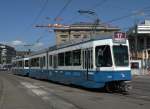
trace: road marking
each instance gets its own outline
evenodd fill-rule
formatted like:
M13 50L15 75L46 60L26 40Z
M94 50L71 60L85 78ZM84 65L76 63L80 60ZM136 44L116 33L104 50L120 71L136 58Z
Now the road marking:
M42 97L44 99L49 99L47 98L46 98L48 94L47 92L41 89L40 90L41 86L34 85L28 82L21 82L22 85L30 90L35 94Z
M61 109L59 108L64 107L64 109L73 109L71 108L76 109L77 107L75 105L63 99L58 96L54 95L56 94L53 95L54 90L50 89L47 89L46 87L39 85L41 84L37 85L34 83L25 82L21 82L22 85L30 91L41 98L43 100L49 102L52 107L52 108Z
M40 89L32 89L32 92L39 96L43 96L47 95L47 92L44 91Z
M31 89L34 88L40 88L38 86L30 84L29 82L21 82L21 84L27 88Z

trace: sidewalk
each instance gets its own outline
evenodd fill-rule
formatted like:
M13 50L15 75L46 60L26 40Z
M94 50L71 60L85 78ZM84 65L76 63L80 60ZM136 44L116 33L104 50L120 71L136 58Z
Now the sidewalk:
M133 69L131 71L133 76L134 75L150 75L150 71L149 71L145 69Z

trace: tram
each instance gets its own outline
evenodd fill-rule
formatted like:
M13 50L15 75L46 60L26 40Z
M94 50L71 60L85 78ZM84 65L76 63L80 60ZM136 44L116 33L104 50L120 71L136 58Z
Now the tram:
M35 53L30 55L31 56L26 57L27 60L28 58L28 65L27 62L22 62L27 64L28 66L25 70L24 66L20 68L21 67L15 67L15 70L19 71L21 76L27 74L26 75L33 78L49 80L65 84L71 84L81 86L88 88L104 88L109 91L109 90L113 90L126 91L128 88L128 83L132 80L131 73L129 53L129 44L127 39L126 38L125 33L119 32L118 32L114 34L116 35L110 36L98 37L87 40L84 40L76 42L66 44L58 46L54 46L40 52ZM13 61L19 64L18 65L18 66L25 65L20 62L20 60L25 60L25 58L17 59ZM23 74L22 75L20 71L22 71ZM25 74L23 72L27 72Z

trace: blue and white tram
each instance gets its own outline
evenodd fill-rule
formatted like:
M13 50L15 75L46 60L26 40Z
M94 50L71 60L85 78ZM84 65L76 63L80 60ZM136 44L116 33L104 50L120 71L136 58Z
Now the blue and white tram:
M29 74L29 58L27 57L26 56L23 60L23 68L24 66L22 74L24 76L28 76Z
M76 44L70 46L57 48L57 50L53 50L48 52L49 64L48 68L49 70L49 78L50 80L73 84L79 85L90 88L98 88L103 87L107 85L107 88L115 88L122 87L123 84L124 86L124 81L130 81L131 79L131 73L129 61L129 51L128 40L124 43L116 43L111 39L100 39L98 40L94 40ZM116 87L111 87L114 86Z
M52 47L47 50L44 51L39 53L33 54L29 56L30 64L29 75L30 77L34 77L40 79L47 79L53 81L60 82L66 84L72 84L81 86L89 88L99 88L106 87L106 89L110 90L114 90L118 89L122 91L126 90L126 82L127 82L131 80L131 74L129 55L129 45L127 40L121 41L114 41L111 36L111 39L110 37L107 37L103 38L93 39L68 45L67 44L59 47Z
M17 58L13 60L13 65L14 65L13 69L13 73L18 75L27 76L29 73L29 58L25 57L27 58Z
M29 77L32 77L38 79L48 79L48 70L47 65L48 67L47 62L47 50L44 50L33 54L29 57L30 59L30 68Z

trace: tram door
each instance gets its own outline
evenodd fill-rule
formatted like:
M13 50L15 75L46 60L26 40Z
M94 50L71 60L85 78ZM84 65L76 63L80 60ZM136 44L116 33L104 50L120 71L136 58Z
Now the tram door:
M84 49L82 52L82 57L83 61L82 59L83 63L83 68L86 72L86 79L89 80L89 72L93 67L93 53L92 48L87 48L89 49Z

